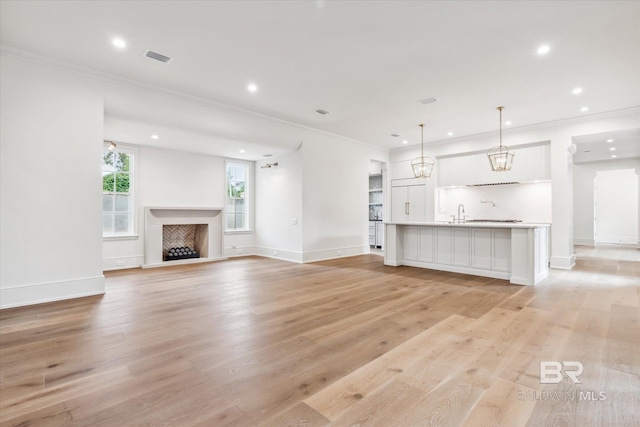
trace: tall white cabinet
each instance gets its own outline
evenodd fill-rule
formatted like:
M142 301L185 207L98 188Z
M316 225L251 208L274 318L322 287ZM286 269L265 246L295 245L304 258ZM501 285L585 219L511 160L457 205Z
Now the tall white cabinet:
M396 222L417 222L426 220L426 210L427 206L426 199L426 183L424 178L415 178L413 179L402 179L392 180L391 185L391 221Z

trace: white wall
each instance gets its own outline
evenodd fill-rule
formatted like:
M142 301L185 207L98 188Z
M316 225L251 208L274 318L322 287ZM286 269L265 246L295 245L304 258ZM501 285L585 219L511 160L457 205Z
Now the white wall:
M108 239L104 241L104 270L135 267L144 264L144 208L149 206L164 207L225 207L225 159L217 156L148 147L138 147L135 172L136 178L135 196L137 232L138 239ZM223 244L225 256L252 254L255 246L255 233L230 233L224 235ZM250 224L255 224L253 190L249 200L251 208ZM253 172L253 162L240 161L248 164ZM123 265L118 266L118 261L122 261ZM253 189L253 176L250 183Z
M365 253L369 253L368 236L368 175L372 159L383 162L387 161L389 155L386 151L367 145L332 136L315 134L305 139L302 146L303 162L303 188L302 201L304 217L303 230L303 249L305 262Z
M612 243L637 244L638 240L638 175L634 168L623 170L599 171L596 174L596 208L595 236L596 243Z
M463 204L469 219L517 219L531 223L551 223L552 219L551 199L552 195L552 185L548 182L480 187L467 187L444 189L439 189L438 193L443 196L439 208L438 220L450 220L450 215L457 215L458 204ZM482 200L495 202L495 206L490 203L481 203Z
M102 251L101 196L101 161L103 126L103 98L93 91L82 77L3 56L0 62L0 121L2 125L0 129L0 307L4 308L87 295L104 293L104 279L101 266Z
M284 259L297 262L302 262L302 226L304 219L302 208L303 180L302 161L302 150L300 148L294 152L284 155L270 157L256 163L255 169L256 183L256 253L265 256ZM264 169L260 166L277 162L278 166Z
M634 169L636 175L640 174L640 159L625 159L579 164L574 165L574 180L573 193L574 215L574 239L576 244L581 244L594 245L594 182L597 171L609 171L625 169ZM640 228L640 224L637 224L636 231ZM633 234L632 230L626 234ZM627 224L630 220L625 221Z
M637 108L624 112L619 112L597 117L585 117L548 124L535 125L503 131L503 140L505 144L515 148L520 145L550 141L551 153L552 203L552 224L551 267L563 269L571 268L575 263L575 255L573 251L573 169L572 157L566 150L573 143L571 137L620 130L636 129L640 120L640 112ZM424 154L434 157L477 151L483 149L488 149L495 144L498 132L458 138L426 145ZM393 150L390 155L392 178L398 178L395 173L405 174L411 159L420 155L420 145ZM427 186L428 199L435 200L435 185Z

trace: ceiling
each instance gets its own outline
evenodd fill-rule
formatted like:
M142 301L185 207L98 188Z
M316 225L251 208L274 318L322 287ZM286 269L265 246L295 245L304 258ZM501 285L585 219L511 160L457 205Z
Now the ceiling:
M576 152L573 156L573 162L577 164L599 161L640 157L640 129L632 129L613 132L602 133L573 137L573 143L576 144Z
M105 99L106 129L114 134L138 140L161 126L178 128L200 137L203 151L207 145L252 144L268 148L248 147L253 154L298 146L298 135L275 123L289 122L369 143L387 149L420 143L419 123L425 122L425 143L497 130L499 120L496 106L505 105L504 120L516 127L640 106L640 2L618 1L275 1L1 1L0 6L0 41L4 49L25 51L139 83L145 87L172 91L172 107L155 108L150 92L140 91L139 100L115 93ZM247 132L241 117L262 117L266 130ZM167 65L143 56L148 49L173 58ZM116 49L111 42L117 36L128 42L125 49ZM535 53L541 44L549 45L551 52L542 56ZM417 101L429 97L439 98L437 103L423 105ZM254 94L246 89L251 82L259 87ZM584 89L578 96L571 93L576 86ZM325 109L331 114L319 115L315 110ZM197 108L184 108L187 101ZM203 113L202 105L212 106ZM229 109L242 114L228 114Z

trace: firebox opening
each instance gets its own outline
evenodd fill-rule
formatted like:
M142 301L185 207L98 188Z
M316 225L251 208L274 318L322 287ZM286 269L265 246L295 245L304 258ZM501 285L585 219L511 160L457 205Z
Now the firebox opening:
M179 224L177 225L163 225L163 261L170 261L193 258L208 258L208 224Z

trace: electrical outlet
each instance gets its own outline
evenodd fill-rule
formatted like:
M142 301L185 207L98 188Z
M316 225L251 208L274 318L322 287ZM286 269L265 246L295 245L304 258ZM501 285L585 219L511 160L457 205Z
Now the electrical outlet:
M242 254L243 252L243 250L241 249L237 249L237 254Z
M297 225L298 221L297 218L292 218L292 225Z
M337 253L338 256L342 255L342 251L340 250L338 250Z
M232 244L232 249L236 249L236 245L234 244Z
M278 251L273 251L273 255L276 256L278 255Z
M123 266L125 265L125 261L123 260L117 260L116 263L117 266Z

